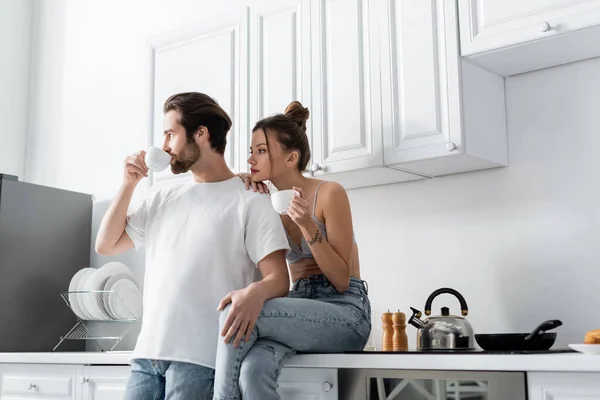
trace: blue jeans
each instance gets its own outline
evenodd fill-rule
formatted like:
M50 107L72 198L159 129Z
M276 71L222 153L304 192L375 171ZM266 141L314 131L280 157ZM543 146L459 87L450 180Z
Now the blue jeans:
M253 331L249 341L242 341L238 348L234 348L231 343L225 344L222 337L218 341L215 376L214 399L219 400L259 399L264 400L279 399L277 392L277 379L285 361L294 351L332 353L363 349L368 339L371 329L371 311L365 283L352 277L348 290L342 294L322 275L317 275L295 282L288 297L272 299L266 302ZM229 311L229 306L220 315L221 328Z
M132 360L131 372L125 391L124 400L186 400L190 399L207 400L213 399L214 370L211 368L189 363L142 359Z

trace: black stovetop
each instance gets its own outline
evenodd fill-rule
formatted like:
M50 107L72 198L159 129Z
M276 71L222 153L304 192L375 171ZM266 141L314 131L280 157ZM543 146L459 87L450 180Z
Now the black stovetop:
M471 350L432 350L420 351L414 350L389 352L377 351L348 351L343 354L381 354L402 355L425 354L436 354L459 355L463 355L467 354L471 355L525 355L548 354L571 353L576 353L576 351L569 349L549 349L551 350L529 351L519 350L497 351Z

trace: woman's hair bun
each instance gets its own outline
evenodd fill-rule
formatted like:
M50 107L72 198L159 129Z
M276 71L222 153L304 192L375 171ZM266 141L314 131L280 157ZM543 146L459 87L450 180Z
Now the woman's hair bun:
M286 107L284 115L296 122L305 132L306 130L306 123L309 117L309 112L308 108L304 107L299 101L293 101Z

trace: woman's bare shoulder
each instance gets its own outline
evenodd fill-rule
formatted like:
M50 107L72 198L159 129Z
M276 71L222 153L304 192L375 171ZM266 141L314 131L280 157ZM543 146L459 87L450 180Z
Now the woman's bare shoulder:
M319 189L319 196L324 195L327 197L335 197L334 198L341 196L347 196L345 188L340 184L336 182L332 181L323 181Z

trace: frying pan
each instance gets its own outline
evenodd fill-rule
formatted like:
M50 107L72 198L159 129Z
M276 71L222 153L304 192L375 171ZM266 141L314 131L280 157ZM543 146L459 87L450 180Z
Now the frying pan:
M476 334L475 338L480 347L487 351L497 351L542 350L549 350L555 342L557 334L554 332L547 333L546 331L557 328L563 324L560 320L549 320L540 324L535 330L530 333L487 334Z

